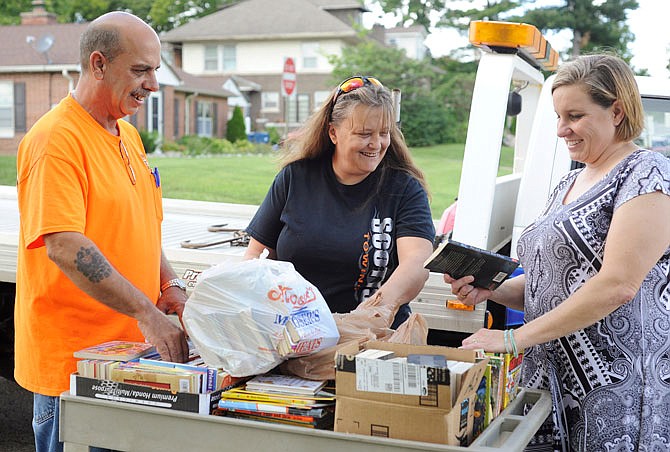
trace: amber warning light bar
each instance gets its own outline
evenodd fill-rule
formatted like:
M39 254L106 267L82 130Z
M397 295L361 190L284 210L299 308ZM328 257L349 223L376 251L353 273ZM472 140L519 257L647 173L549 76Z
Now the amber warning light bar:
M529 24L491 21L471 21L469 29L469 39L472 44L486 51L496 53L516 53L529 63L539 69L552 72L558 68L558 54L535 26Z

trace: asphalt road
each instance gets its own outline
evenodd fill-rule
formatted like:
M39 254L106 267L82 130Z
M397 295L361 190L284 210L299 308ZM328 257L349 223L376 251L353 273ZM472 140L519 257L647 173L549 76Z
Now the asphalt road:
M12 381L0 377L0 452L35 452L34 439L31 423L32 415L32 393L25 390Z

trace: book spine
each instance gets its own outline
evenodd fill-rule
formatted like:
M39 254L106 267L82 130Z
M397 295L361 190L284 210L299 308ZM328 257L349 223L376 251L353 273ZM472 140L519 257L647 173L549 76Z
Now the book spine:
M297 415L292 414L288 413L268 412L262 411L244 410L236 409L229 409L229 411L233 411L237 413L255 415L280 419L293 420L293 421L314 423L318 420L311 416Z
M219 408L231 410L244 410L256 412L267 412L288 414L288 408L283 405L277 405L260 403L256 402L236 401L221 399L218 404Z

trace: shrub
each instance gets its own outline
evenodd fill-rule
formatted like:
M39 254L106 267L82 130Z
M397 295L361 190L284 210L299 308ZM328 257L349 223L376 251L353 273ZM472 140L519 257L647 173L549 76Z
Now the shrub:
M149 154L154 152L158 146L159 140L160 139L159 134L155 131L140 130L139 133L146 153Z
M278 144L281 140L281 136L280 134L275 127L268 127L267 131L269 135L269 140L270 144Z
M247 139L246 131L242 109L238 106L235 106L233 112L231 119L227 122L226 139L233 143L237 142L239 140Z
M435 145L445 142L450 124L448 124L446 109L441 105L440 101L428 95L418 95L413 98L405 100L404 98L401 112L402 130L408 145L411 147L418 147Z
M171 141L167 140L162 143L161 148L164 152L179 152L183 153L185 149L185 145L175 142L177 141Z

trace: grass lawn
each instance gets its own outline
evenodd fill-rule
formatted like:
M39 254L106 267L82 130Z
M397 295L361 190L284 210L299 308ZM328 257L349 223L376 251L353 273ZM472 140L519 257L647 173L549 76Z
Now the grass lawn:
M192 158L175 158L150 155L149 159L152 166L159 166L164 197L258 205L261 203L278 169L276 156L270 155L221 156ZM444 211L454 200L458 193L464 144L449 144L436 146L412 149L412 153L417 164L425 173L432 196L431 208L434 219L439 219ZM0 185L16 185L16 157L0 156ZM500 174L507 174L511 172L513 152L511 148L504 148L501 159Z

